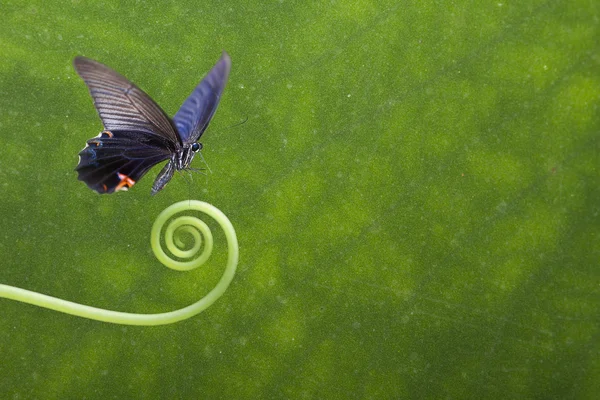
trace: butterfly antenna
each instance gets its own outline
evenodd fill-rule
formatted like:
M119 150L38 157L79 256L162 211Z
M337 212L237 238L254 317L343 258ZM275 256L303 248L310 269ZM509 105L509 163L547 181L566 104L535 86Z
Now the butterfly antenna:
M192 182L189 182L188 185L188 197L189 203L188 205L191 209L191 194ZM192 180L191 173L190 175L190 180Z
M203 156L202 152L200 152L202 151L198 152L202 161L207 167L208 171L212 174L212 171Z
M188 184L192 182L189 181L189 177L186 174L185 175L183 170L178 170L180 171L177 171Z
M244 120L233 125L228 126L222 129L217 129L213 130L211 134L215 134L213 133L224 131L238 126L242 125L248 121L249 117L247 115Z
M191 174L186 174L185 175L184 170L178 170L178 172L180 175L188 185L188 198L190 201L189 205L190 203L191 205L191 189L193 181Z
M233 125L226 128L224 129L229 129L242 125L248 121L249 117L247 115L244 120Z

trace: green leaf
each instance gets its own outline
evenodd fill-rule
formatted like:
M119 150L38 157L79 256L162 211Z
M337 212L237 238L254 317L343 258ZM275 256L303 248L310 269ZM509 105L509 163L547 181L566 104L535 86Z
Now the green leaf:
M190 198L210 202L227 214L237 230L241 250L239 269L229 289L210 309L188 321L157 328L125 327L90 321L1 299L0 350L3 356L0 392L7 398L593 398L600 392L600 173L600 3L592 0L508 2L403 2L391 1L325 2L66 2L36 0L32 2L3 1L0 31L0 164L1 282L90 305L131 312L166 312L189 304L211 289L222 273L226 250L217 250L212 268L185 274L161 269L150 252L149 235L154 218L171 203ZM157 168L127 193L99 197L76 179L77 152L102 128L84 84L70 65L76 55L86 55L112 67L146 90L171 116L224 50L232 56L232 71L221 104L203 139L203 154L212 173L177 176L158 197L149 196Z

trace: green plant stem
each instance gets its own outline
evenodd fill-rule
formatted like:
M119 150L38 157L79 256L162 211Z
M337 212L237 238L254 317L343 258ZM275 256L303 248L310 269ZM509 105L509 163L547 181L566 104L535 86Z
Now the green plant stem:
M224 231L228 246L228 258L225 270L217 285L204 297L191 305L174 311L155 314L141 314L113 311L80 304L31 291L11 286L0 284L0 297L6 298L89 319L124 325L161 325L177 322L191 317L203 311L215 302L225 291L234 277L239 257L239 248L234 228L226 216L217 208L207 203L195 200L186 200L174 204L161 212L153 226L151 236L152 249L159 260L167 267L178 270L188 270L202 265L208 258L212 251L213 241L211 232L206 224L197 218L188 216L181 216L172 220L167 229L165 243L170 252L178 256L182 254L191 255L190 250L179 250L176 245L181 246L181 242L177 239L175 234L179 232L188 232L197 240L191 250L199 250L201 246L199 231L204 239L203 253L192 261L183 262L169 258L162 249L160 243L160 234L162 227L174 214L190 210L200 211L215 219Z

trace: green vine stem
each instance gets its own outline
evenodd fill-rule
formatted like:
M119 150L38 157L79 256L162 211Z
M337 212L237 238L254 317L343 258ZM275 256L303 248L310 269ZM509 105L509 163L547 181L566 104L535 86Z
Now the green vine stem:
M189 200L176 203L162 211L154 223L151 234L151 246L158 259L167 267L181 271L186 271L200 266L210 257L213 246L213 238L208 226L197 217L181 216L172 219L165 231L165 244L170 253L179 258L189 258L195 256L202 247L202 253L190 261L180 261L169 257L162 249L160 235L164 224L175 214L191 210L199 211L213 218L221 227L224 231L228 246L228 258L225 270L217 285L205 296L196 302L186 307L174 311L154 314L142 314L113 311L80 304L8 285L0 284L0 297L6 298L30 304L89 319L124 325L143 325L147 326L174 323L195 316L213 304L225 291L234 277L239 257L239 248L234 228L228 218L217 208L205 202L194 200ZM194 240L193 247L187 250L182 250L183 244L179 237L182 232L190 234Z

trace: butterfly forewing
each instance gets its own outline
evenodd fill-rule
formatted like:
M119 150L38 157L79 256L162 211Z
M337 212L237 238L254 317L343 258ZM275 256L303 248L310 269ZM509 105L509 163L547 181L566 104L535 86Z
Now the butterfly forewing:
M207 127L217 108L223 90L227 82L231 64L231 59L227 53L223 52L222 57L195 89L192 93L186 100L175 115L173 119L183 143L192 143L198 140Z
M95 106L106 130L111 131L122 130L141 131L162 136L175 143L181 143L175 128L169 118L164 112L148 95L127 79L108 67L91 59L79 56L75 58L74 65L77 72L85 82L94 101Z

